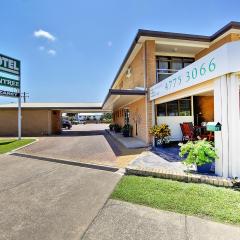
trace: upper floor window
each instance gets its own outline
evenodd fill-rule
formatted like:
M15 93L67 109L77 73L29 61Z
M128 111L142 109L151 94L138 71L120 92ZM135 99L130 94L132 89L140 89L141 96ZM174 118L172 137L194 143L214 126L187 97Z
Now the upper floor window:
M163 80L176 72L194 62L194 59L192 58L180 57L157 56L156 59L156 81L159 82Z

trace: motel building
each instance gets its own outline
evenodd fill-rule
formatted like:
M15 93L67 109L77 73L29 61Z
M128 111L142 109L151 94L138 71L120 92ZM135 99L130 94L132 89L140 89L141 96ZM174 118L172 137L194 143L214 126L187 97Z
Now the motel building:
M171 130L171 141L182 141L183 136L180 125L185 122L192 122L194 126L199 126L200 131L203 125L209 122L221 123L221 131L214 132L209 140L213 140L218 151L219 158L216 162L216 174L226 177L240 177L240 107L239 103L240 67L240 23L232 22L210 36L204 36L155 31L139 30L115 78L108 95L102 107L113 111L114 122L122 126L126 123L130 123L133 127L133 136L137 137L148 143L152 143L152 138L149 134L149 128L154 125L164 123L168 124Z
M23 104L23 132L32 134L33 128L33 120L31 115L40 122L35 124L35 131L39 132L39 124L43 123L46 134L60 133L60 120L61 112L73 111L78 112L113 112L113 122L122 126L127 123L133 125L133 136L143 141L146 145L153 144L153 139L149 132L150 127L156 124L167 123L171 130L171 141L182 141L183 135L180 124L191 122L193 126L201 132L207 123L221 124L221 131L216 131L208 135L210 141L214 141L219 157L216 163L215 171L219 176L230 177L240 177L240 109L239 101L240 71L240 22L231 22L210 36L206 36L144 30L139 30L130 47L120 67L105 99L102 104L77 104L73 107L73 104ZM0 106L0 126L4 121L7 126L0 133L8 134L12 124L17 124L6 120L11 118L16 110L16 106L8 104Z

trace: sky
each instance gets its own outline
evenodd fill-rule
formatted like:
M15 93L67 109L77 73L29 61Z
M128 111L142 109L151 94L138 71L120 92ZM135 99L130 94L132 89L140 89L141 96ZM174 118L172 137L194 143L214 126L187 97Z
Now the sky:
M144 0L103 0L99 1L65 0L14 0L8 1L0 0L1 18L0 53L16 58L21 60L22 86L22 91L29 93L28 102L102 102L107 94L109 88L138 30L144 29L204 35L211 35L231 21L240 21L240 0L234 0ZM12 102L17 101L13 98L0 97L0 103Z

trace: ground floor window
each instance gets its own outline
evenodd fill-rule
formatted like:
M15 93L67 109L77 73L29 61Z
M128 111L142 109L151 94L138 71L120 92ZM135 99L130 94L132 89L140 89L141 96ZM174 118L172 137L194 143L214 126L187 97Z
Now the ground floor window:
M169 102L157 105L157 116L191 116L191 97L187 97L189 98L185 98Z
M179 115L182 116L191 116L191 99L189 98L187 99L183 99L179 100Z

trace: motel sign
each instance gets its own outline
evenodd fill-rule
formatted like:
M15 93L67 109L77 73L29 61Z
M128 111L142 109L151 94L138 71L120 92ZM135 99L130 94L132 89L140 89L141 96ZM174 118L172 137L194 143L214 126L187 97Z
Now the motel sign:
M21 84L20 86L21 80L21 72L20 68L21 64L19 60L0 54L0 96L18 98L18 139L21 139Z

